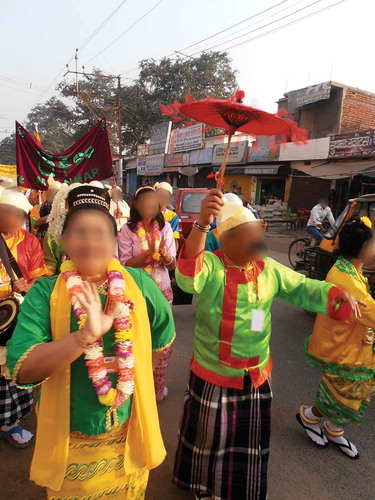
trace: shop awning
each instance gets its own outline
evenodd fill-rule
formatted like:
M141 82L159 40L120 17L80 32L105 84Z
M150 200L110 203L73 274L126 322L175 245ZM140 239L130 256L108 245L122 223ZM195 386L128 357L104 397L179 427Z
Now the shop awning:
M330 161L322 163L318 165L310 166L312 165L298 165L298 170L303 172L311 176L320 178L333 180L338 179L351 177L360 174L366 175L367 174L375 174L375 158L364 161Z
M250 175L254 176L259 175L265 176L270 175L277 175L279 170L282 165L270 165L259 164L255 165L247 165L235 167L227 167L226 172L228 174L241 174ZM218 172L220 167L214 167L214 172Z

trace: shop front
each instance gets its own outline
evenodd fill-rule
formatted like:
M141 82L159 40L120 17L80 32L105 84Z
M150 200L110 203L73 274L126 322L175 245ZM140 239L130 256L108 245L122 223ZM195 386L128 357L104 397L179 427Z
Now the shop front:
M227 168L225 178L225 190L229 192L235 192L240 195L243 199L255 205L262 205L267 204L269 200L276 199L288 202L290 189L289 167L284 165L258 165L236 166ZM217 167L214 171L218 171Z

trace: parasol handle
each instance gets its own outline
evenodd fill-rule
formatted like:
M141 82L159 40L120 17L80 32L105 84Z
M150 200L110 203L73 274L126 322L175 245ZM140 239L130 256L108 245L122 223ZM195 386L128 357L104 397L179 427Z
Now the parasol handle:
M223 160L222 164L219 171L215 176L216 183L218 188L223 188L224 184L225 184L224 179L225 172L228 158L229 156L231 144L231 139L233 135L234 132L229 131L228 137L228 141Z

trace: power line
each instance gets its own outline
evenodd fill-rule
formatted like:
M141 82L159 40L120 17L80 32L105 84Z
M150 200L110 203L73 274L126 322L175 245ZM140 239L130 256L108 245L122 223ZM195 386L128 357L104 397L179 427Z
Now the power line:
M299 0L295 3L287 6L277 12L270 15L258 21L233 32L233 33L228 34L223 37L217 39L216 42L218 42L222 40L226 40L230 37L236 34L244 31L247 30L253 26L255 26L282 13L283 12L295 7L299 4L305 1L303 0ZM193 45L200 45L200 42L197 42L197 43ZM181 50L187 50L187 48L185 48ZM245 33L243 36L247 35ZM202 50L204 50L203 47Z
M175 55L175 52L180 53L192 47L200 44L207 40L212 38L225 32L249 20L259 16L289 1L290 0L285 0L280 2L249 17L244 20L239 22L213 34L190 45L181 49L180 51L176 51L166 56L160 57L162 58L157 59L158 62L162 60L163 58L167 57L167 58ZM123 75L136 72L139 68L138 67L126 71L120 74ZM278 14L284 10L292 7L290 6L278 12L274 15ZM262 22L266 19L263 19L258 22ZM293 6L297 5L301 0L297 4L293 4Z
M188 46L181 50L186 50L192 47L204 42L217 36L225 32L246 22L257 17L262 14L274 9L275 8L287 2L288 2L288 0L284 0L268 8L249 17L243 20L216 33Z
M232 39L222 43L216 44L204 50L211 50L226 43L229 43L250 34L265 28L292 16L317 4L322 2L322 0L315 0L315 1L290 13L283 16L264 25L254 29L246 33L233 38ZM198 52L191 54L193 56L202 52L204 51L198 51Z
M340 0L340 1L325 7L307 15L303 17L299 18L284 25L273 29L267 32L235 44L224 49L226 51L234 48L251 42L252 41L259 39L263 37L274 33L280 31L300 22L310 18L316 15L335 7L347 1L348 0Z
M79 47L78 50L83 50L90 42L99 32L109 21L118 11L127 0L123 0L116 8L101 24ZM46 94L50 88L63 73L66 68L66 64L51 81L42 91L39 97ZM74 53L68 61L67 65L74 59L75 55ZM35 101L32 107L34 107L37 101Z
M128 0L123 0L118 6L102 23L88 38L79 48L79 51L82 51L90 42L101 30L110 20L126 2Z
M0 75L0 79L4 80L8 83L15 85L19 85L19 86L31 89L40 90L44 89L43 88L42 86L35 85L31 82L27 82L22 80L10 77L4 75Z
M100 55L106 50L110 47L123 36L127 33L134 27L138 24L148 15L161 4L164 0L158 0L160 1L156 4L137 20L128 28L105 47L98 53L88 61L85 63L85 67L87 65L93 60Z

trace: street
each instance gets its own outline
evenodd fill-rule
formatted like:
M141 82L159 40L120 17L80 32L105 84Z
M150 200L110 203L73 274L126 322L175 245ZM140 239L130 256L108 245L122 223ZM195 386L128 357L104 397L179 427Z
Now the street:
M314 318L301 310L277 300L273 308L273 330L272 347L274 366L272 380L274 393L270 467L269 472L270 500L291 500L309 498L315 500L350 500L354 499L369 500L374 499L373 480L375 472L373 428L375 424L374 412L371 408L362 427L348 429L348 435L357 446L361 454L361 459L353 462L332 445L325 449L320 449L313 445L296 421L295 417L300 405L312 403L319 379L319 372L305 363L303 355L303 342L312 330ZM192 306L179 306L174 308L177 336L168 376L169 397L159 405L161 423L168 455L166 461L156 470L152 471L146 500L164 500L193 499L192 493L178 490L171 482L178 427L181 414L183 395L188 376L188 368L193 346L194 310ZM8 446L4 441L0 441L0 458L2 482L0 498L6 500L33 500L44 499L43 490L28 481L28 474L33 447L25 450L16 450ZM275 230L268 233L269 255L286 264L288 243L299 233L286 231L280 234ZM35 419L33 414L27 417L23 423L26 428L35 429Z

